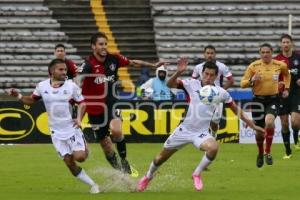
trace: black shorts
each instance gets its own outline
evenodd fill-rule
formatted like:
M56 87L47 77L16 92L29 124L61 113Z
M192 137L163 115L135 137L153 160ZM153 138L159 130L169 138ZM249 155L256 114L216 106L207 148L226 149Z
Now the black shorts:
M285 98L281 97L279 99L279 104L278 115L280 116L284 115L288 115L290 112L290 102L289 98Z
M300 90L293 90L295 91L291 91L289 95L289 102L290 112L293 112L300 113Z
M279 105L279 98L277 95L274 95L270 96L255 96L253 99L253 104L251 105L252 113L252 117L256 125L257 125L263 128L265 127L265 118L267 114L271 114L275 116L276 117L278 113Z
M120 118L120 110L118 109L116 109L113 113L111 109L109 109L110 112L104 114L94 115L88 114L88 118L96 137L96 140L99 141L103 140L105 137L110 135L109 125L111 120L114 118Z

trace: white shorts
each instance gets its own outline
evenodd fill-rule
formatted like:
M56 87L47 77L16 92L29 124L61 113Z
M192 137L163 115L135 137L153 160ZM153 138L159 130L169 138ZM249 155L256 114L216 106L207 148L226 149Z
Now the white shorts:
M215 124L219 124L221 120L223 112L223 103L219 103L216 107L216 108L212 117L212 122L217 123Z
M56 135L51 135L52 142L55 148L59 155L59 156L63 158L66 154L72 155L74 151L85 151L87 147L86 146L86 142L84 138L84 136L81 130L81 129L77 128L79 129L75 129L75 131L74 135L67 139L63 140L56 137L54 136Z
M179 149L186 145L187 144L191 143L198 149L200 149L201 144L205 141L210 138L213 138L209 132L208 131L202 132L192 132L188 130L183 126L181 125L175 129L172 135L170 135L164 144L164 148L167 149Z

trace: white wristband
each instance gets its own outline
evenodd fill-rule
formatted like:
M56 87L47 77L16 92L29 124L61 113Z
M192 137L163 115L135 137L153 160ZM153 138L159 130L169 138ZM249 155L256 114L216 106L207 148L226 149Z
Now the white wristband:
M23 96L20 92L17 97L20 101L21 100Z

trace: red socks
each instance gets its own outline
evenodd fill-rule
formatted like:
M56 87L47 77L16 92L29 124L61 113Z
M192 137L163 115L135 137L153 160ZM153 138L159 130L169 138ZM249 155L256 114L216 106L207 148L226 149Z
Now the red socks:
M256 138L256 141L258 149L260 155L263 155L264 153L264 138Z
M267 128L265 129L266 135L266 144L265 153L269 154L270 152L273 139L274 133L274 128Z

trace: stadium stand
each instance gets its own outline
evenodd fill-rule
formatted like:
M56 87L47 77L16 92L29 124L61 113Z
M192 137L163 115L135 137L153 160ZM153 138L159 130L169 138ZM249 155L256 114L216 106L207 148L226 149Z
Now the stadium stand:
M77 62L80 62L81 57L76 55L76 50L71 44L67 43L68 38L66 34L60 30L60 25L56 20L52 18L52 11L43 5L43 0L2 0L0 3L0 26L1 30L0 35L0 67L1 71L0 78L0 93L1 95L6 87L16 87L20 89L24 92L31 92L37 83L48 76L47 67L49 61L54 57L53 53L55 45L58 43L63 43L66 45L69 56Z
M278 0L267 0L263 1L255 0L239 0L235 1L223 0L188 0L184 1L176 0L151 0L152 10L157 48L157 52L159 57L167 59L171 61L171 69L175 70L175 64L177 56L187 55L190 59L189 71L185 76L189 76L195 64L201 61L202 55L203 47L209 44L214 45L217 49L217 55L218 59L226 63L231 69L236 80L235 85L239 87L239 81L245 69L250 62L258 57L258 46L264 42L270 42L278 51L278 39L282 33L287 33L288 29L288 15L292 14L297 17L300 12L300 2L296 0L288 0L283 2ZM300 45L299 29L299 18L294 18L293 35L296 47Z
M36 80L47 77L47 64L53 56L54 45L58 43L64 43L67 48L68 55L78 63L91 51L89 41L91 33L99 31L97 23L101 24L106 16L108 25L102 26L99 30L104 31L110 30L115 41L109 48L118 50L127 57L152 61L162 58L171 61L170 70L175 70L176 58L185 55L191 58L189 69L185 76L189 76L194 65L202 60L202 49L210 43L217 48L217 58L229 65L234 74L236 80L239 80L247 65L258 56L257 52L259 44L263 42L270 42L278 51L278 39L282 33L286 33L288 24L288 13L296 16L293 22L293 35L296 47L300 45L299 26L300 1L294 0L288 0L284 2L277 0L239 0L235 1L223 0L133 0L92 0L0 0L0 7L0 80L0 95L11 83L25 91L31 91ZM139 70L130 70L129 74L123 73L124 78L131 78L135 81L140 74ZM92 13L91 2L101 2ZM240 81L235 81L237 87Z
M91 34L98 31L102 31L106 33L112 41L109 42L109 51L117 51L131 59L140 59L148 61L156 61L157 59L154 37L153 24L151 16L150 0L133 0L129 1L121 0L98 1L76 0L69 0L65 1L55 0L45 0L45 4L53 11L53 16L61 25L61 30L64 31L69 38L69 42L73 44L78 50L79 56L84 57L90 53L90 41L89 41ZM131 78L135 83L140 74L139 69L129 69L129 74L126 72L119 73L120 79L127 80ZM91 10L91 6L94 7L92 13ZM107 18L107 23L106 25L105 18ZM111 31L113 36L110 38ZM80 18L76 17L80 14Z

